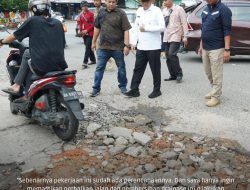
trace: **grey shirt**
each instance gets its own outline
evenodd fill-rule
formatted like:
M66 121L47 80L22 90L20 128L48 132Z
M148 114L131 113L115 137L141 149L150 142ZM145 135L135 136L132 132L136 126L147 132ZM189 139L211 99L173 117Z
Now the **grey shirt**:
M107 8L101 8L95 20L95 27L99 29L100 29L100 49L117 50L123 50L124 46L124 31L128 31L131 27L126 14L122 9L116 8L112 11L108 11Z

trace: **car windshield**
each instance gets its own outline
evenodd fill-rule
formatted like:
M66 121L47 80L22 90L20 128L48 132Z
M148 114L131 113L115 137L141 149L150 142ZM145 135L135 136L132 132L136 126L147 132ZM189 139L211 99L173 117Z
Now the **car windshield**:
M232 20L235 21L249 21L250 15L250 8L247 4L246 6L242 5L228 5L228 6L232 12ZM201 18L202 11L204 10L206 6L205 6L201 8L196 14L197 17Z
M232 15L232 20L239 21L249 21L250 15L250 7L248 6L249 7L245 6L233 6L228 8L232 9L231 10L233 14Z
M133 13L127 13L127 17L130 23L134 23L135 22L135 18L137 16Z

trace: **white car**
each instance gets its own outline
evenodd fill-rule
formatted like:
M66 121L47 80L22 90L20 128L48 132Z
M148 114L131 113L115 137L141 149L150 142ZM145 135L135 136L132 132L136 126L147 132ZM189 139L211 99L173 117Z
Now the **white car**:
M182 0L181 3L182 4L186 5L185 6L185 7L189 7L194 5L201 1L202 0Z
M136 17L136 11L138 10L132 9L124 9L124 10L127 15L127 16L132 28L129 30L130 39L130 43L133 35L134 26Z
M51 17L56 19L59 20L62 24L64 22L64 18L62 14L59 12L55 12L51 10Z

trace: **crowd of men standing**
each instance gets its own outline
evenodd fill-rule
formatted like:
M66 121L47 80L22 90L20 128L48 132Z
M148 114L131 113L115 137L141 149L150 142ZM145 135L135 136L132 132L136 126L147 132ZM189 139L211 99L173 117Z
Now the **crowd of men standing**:
M79 17L79 29L83 37L86 48L83 63L83 68L87 68L88 61L90 60L92 64L96 63L96 67L93 88L91 95L93 97L97 96L101 90L101 83L107 62L111 58L113 58L118 68L118 81L120 90L125 96L132 97L136 97L140 96L140 92L139 87L148 62L149 63L153 78L153 91L147 96L150 98L155 98L161 95L161 60L160 60L162 48L166 55L166 61L170 76L163 80L168 81L176 80L178 84L182 81L183 73L177 53L181 45L187 46L188 33L187 16L182 6L174 5L173 0L164 0L164 6L163 10L154 5L154 0L141 0L141 7L139 7L136 14L136 18L132 35L129 37L129 31L131 27L126 14L122 9L117 8L117 0L106 0L106 6L101 8L101 0L93 0L96 7L94 14L89 11L87 2L82 2L82 12ZM220 0L207 0L207 7L202 13L202 31L200 51L202 55L205 71L213 89L205 97L207 106L213 107L219 104L222 88L222 82L223 62L228 61L230 56L230 48L231 18L232 14L229 8L224 5ZM124 58L130 51L134 52L136 57L135 65L129 91L127 91L127 85L126 68Z

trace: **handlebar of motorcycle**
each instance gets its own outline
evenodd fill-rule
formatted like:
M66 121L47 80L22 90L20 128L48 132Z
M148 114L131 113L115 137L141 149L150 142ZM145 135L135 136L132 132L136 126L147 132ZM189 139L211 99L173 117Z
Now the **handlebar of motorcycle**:
M21 43L17 41L14 41L10 43L4 43L0 42L1 45L9 45L10 48L14 48L19 49L20 53L21 56L27 48L28 50L28 47L25 47L24 44ZM0 40L1 42L2 40L3 39Z
M9 47L13 48L22 49L23 47L23 45L17 41L12 41L14 42L9 43Z
M2 42L2 45L9 45L9 47L14 48L20 49L20 50L25 48L25 46L21 43L17 41L14 41L10 43L5 43L3 44ZM6 27L7 26L1 25L0 24L0 29L5 31L10 34L11 34Z

